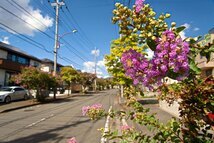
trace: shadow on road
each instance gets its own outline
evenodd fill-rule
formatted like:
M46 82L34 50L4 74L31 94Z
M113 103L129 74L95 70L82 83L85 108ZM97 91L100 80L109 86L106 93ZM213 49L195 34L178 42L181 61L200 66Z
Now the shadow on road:
M41 103L41 104L52 103L54 104L55 102L56 104L59 103L70 102L75 100L77 99L71 99L68 95L68 98L61 98L51 99L53 98L49 99L48 99Z
M0 142L3 143L41 143L46 141L50 142L50 143L59 141L64 139L66 137L60 136L60 132L58 135L57 132L67 129L68 128L70 128L76 126L83 123L89 122L92 120L88 119L85 119L87 120L83 120L70 123L72 124L67 124L63 126L56 128L43 132L42 132L35 134L29 136L16 139L11 141L5 142ZM72 136L72 132L70 136L71 138Z
M158 104L159 103L157 99L144 99L143 100L139 100L137 101L143 105L150 104Z

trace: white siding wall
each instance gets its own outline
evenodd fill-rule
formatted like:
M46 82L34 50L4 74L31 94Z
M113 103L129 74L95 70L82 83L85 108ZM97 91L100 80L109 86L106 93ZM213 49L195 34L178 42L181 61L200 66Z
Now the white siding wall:
M159 100L159 107L169 113L178 118L180 117L179 114L180 116L179 111L179 102L181 102L180 98L178 101L174 101L172 105L170 105L164 100Z
M43 66L42 68L41 66L41 70L45 72L50 72L50 67L47 66Z
M0 49L0 58L7 59L7 52Z
M5 70L1 69L0 70L0 85L4 86L2 85L4 85L5 75Z
M30 66L35 66L35 63L39 64L38 65L38 67L41 67L41 63L37 61L30 59Z

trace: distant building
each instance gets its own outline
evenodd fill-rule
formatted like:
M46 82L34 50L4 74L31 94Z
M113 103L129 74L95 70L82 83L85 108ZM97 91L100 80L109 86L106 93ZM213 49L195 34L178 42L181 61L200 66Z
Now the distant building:
M7 44L0 42L0 86L5 86L10 85L10 83L9 81L11 76L20 72L22 67L31 66L35 67L42 70L46 72L52 73L53 69L53 61L46 59L41 60L24 52L17 48ZM57 71L60 71L60 67L62 67L62 65L58 64L57 67Z
M52 60L48 59L42 59L41 65L40 69L45 72L52 73L53 73L54 69L54 62ZM63 68L63 65L59 64L57 64L57 68L56 71L59 72L60 72L62 66Z
M208 63L206 58L207 57L205 57L198 55L196 58L196 62L198 65L198 66L202 71L202 76L206 77L212 75L214 78L214 53L211 53L211 59ZM199 40L199 44L203 45L202 46L214 44L214 29L213 27L210 31L209 29L209 33L205 35L203 39L200 42Z

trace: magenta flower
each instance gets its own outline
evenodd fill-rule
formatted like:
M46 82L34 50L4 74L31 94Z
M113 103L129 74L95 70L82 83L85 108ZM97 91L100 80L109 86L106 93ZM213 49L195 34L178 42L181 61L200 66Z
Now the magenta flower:
M90 106L83 106L82 108L82 112L83 116L85 116L90 108Z
M102 108L102 104L96 103L98 104L93 104L90 108L98 109Z
M132 129L133 128L127 125L124 125L120 127L121 131L123 132L127 131L131 131Z
M75 137L73 137L69 139L67 143L77 143L77 139L76 141Z
M136 0L135 3L136 7L136 11L138 14L141 10L144 4L144 0Z
M162 33L162 39L157 40L157 46L155 52L154 50L154 55L153 59L150 60L146 59L144 55L132 49L128 50L129 51L124 52L121 58L121 61L126 72L125 74L131 78L132 80L133 78L134 85L140 83L141 83L145 86L150 88L151 90L152 84L156 84L160 85L161 84L161 80L169 74L173 74L178 75L180 76L175 78L181 80L188 76L189 66L188 61L189 45L187 42L183 42L181 38L177 37L174 32L170 30L166 30L166 31Z

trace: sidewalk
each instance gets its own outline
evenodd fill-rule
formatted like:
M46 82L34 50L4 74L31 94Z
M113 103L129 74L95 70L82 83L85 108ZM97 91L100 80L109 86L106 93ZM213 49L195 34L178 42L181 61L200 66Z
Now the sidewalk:
M156 118L160 120L159 121L163 123L167 123L172 117L176 117L171 114L161 109L159 106L157 98L145 98L138 100L144 107L145 108L149 108L150 110L149 114L151 114L155 113ZM133 127L139 131L141 131L146 134L148 135L152 135L154 133L150 131L149 131L146 126L143 126L133 122L129 120L121 119L123 120L117 119L112 120L111 118L110 130L118 130L118 131L120 135L120 127L123 125L128 125ZM114 104L114 110L118 110L123 109L121 110L127 111L131 109L124 104L125 103L120 104L118 99ZM117 142L119 141L117 140L113 139L115 140L110 141L110 143Z
M0 114L3 113L15 110L24 108L33 106L41 104L42 104L44 103L37 102L36 99L28 99L30 100L20 101L14 101L8 104L2 103L0 103ZM57 102L59 100L61 100L72 97L83 95L82 93L73 93L68 96L67 94L58 94L57 93L56 98ZM45 103L49 103L53 101L53 94L50 94Z

